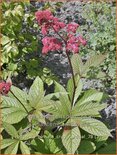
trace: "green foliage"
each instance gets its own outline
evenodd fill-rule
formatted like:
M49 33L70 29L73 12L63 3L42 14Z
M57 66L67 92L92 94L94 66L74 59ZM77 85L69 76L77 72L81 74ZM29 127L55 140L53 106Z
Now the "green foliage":
M20 147L22 154L30 154L30 150L27 145L22 141L25 140L24 135L21 136L21 132L20 135L18 131L17 132L13 125L9 124L10 123L3 122L3 127L7 133L11 136L11 140L10 138L8 139L3 139L2 142L1 149L2 149L6 148L4 152L4 154L17 154L19 147L20 144ZM33 136L29 137L26 139L31 139L29 138L33 139ZM37 134L36 135L37 137Z
M16 3L12 2L8 3L4 2L2 4L2 12L3 10L2 17L2 21L1 25L2 33L2 38L1 42L2 46L2 63L3 75L2 75L4 79L10 74L15 76L26 71L26 75L30 78L37 76L38 74L42 69L40 69L40 61L38 51L40 51L39 42L38 44L37 36L31 34L34 33L30 31L30 26L34 32L36 29L37 24L35 22L34 12L33 11L29 12L25 12L25 8L29 6L31 4L28 2L18 2ZM28 61L26 60L31 59Z
M100 70L105 72L106 73L105 80L104 79L105 86L113 88L115 88L115 71L116 67L115 63L116 57L115 53L116 49L116 7L115 3L111 3L102 1L103 2L98 2L85 3L85 5L81 4L83 10L80 13L79 11L79 16L81 16L84 22L80 25L79 29L80 33L83 33L86 37L88 41L88 43L87 47L81 50L82 56L85 57L86 57L97 54L108 54L107 58L104 62L98 69L96 75L98 74ZM94 71L90 70L91 74L90 72L89 77L92 77L92 73L94 78L95 76Z
M96 33L90 41L91 49L98 54L89 57L85 63L79 54L74 54L71 59L71 63L73 68L75 83L75 87L73 81L73 77L69 79L66 88L65 88L59 83L55 81L55 77L48 68L40 69L40 60L38 59L37 48L37 38L27 31L31 26L33 29L37 28L37 24L33 22L35 21L34 14L35 8L29 13L25 13L24 8L30 4L28 3L19 2L17 3L2 3L3 11L4 12L2 26L2 58L3 76L6 77L5 70L9 71L13 74L18 73L22 73L25 69L27 73L27 78L32 78L36 77L28 91L21 90L17 87L12 85L10 91L6 96L2 95L1 105L2 113L2 143L1 148L3 154L77 154L88 154L95 153L99 154L106 153L115 153L115 143L109 142L108 138L111 137L110 131L103 122L98 119L101 117L100 113L107 105L103 101L103 97L104 93L93 89L83 91L83 85L82 78L93 77L101 79L100 76L105 76L105 72L100 72L100 74L95 74L95 76L91 74L97 67L97 72L100 66L102 69L109 61L106 59L111 59L107 49L111 46L110 50L114 53L114 38L112 39L113 34L107 44L107 38L96 31L99 30L102 25L102 32L105 22L98 25L100 18L100 12L109 15L105 9L108 5L104 3L103 7L99 4L92 3L83 7L89 6L87 11L92 10L89 17L84 12L84 18L92 20L94 21L95 27L89 27L89 34L85 34L90 37L95 28ZM51 4L48 2L44 5L43 9L49 8L54 12L56 8L58 8L63 4L60 2ZM48 86L53 85L54 91L49 94L45 88L45 82ZM24 19L27 26L25 33L21 33L23 27L22 23ZM109 36L111 30L107 30L108 34L105 35ZM86 139L87 136L93 136L93 138ZM111 40L112 42L113 48L110 44ZM8 68L3 68L5 64ZM31 55L30 60L29 59L28 55ZM85 53L85 49L81 54ZM86 137L82 138L85 134ZM108 11L111 11L109 7ZM108 25L109 28L112 25ZM115 20L110 18L110 20ZM106 74L108 75L108 70ZM41 46L40 44L39 51Z
M104 154L108 152L108 154L115 154L116 150L116 142L111 142L110 144L106 144L108 145L103 148L100 148L100 150L96 152L99 154Z
M48 152L52 153L61 152L61 151L69 153L75 153L79 146L81 142L81 137L80 128L87 132L94 135L98 136L106 136L106 137L110 136L110 132L104 124L98 120L94 119L99 116L99 111L103 109L105 105L99 103L102 99L103 93L99 92L95 90L88 90L84 93L82 90L82 86L79 75L75 77L76 84L76 95L73 106L71 103L70 95L72 99L71 91L74 84L68 81L68 93L63 86L58 83L54 81L55 87L55 93L46 95L45 94L43 82L38 76L34 81L28 92L23 91L16 87L12 86L8 96L2 96L2 108L3 126L4 130L13 138L4 140L3 141L2 149L6 148L4 153L16 153L20 147L22 154L26 153L29 154L31 150L36 149L37 152L44 153ZM14 126L10 125L13 124L20 123L25 118L27 118L28 127L31 131L27 130L27 126L21 127L17 131ZM61 131L60 129L61 134L61 138L57 138L58 133L55 137L54 133L47 133L57 126L64 126ZM25 141L29 141L31 139L35 139L31 142L31 146L30 148L26 145ZM44 137L39 138L38 135L44 128L44 132L45 130ZM43 146L44 144L45 146L41 151L41 148L38 148L38 143ZM60 149L58 143L60 143L63 150ZM89 141L90 148L93 143ZM52 138L48 138L49 135ZM80 80L80 85L78 84Z
M90 57L85 63L84 65L81 58L82 57L78 54L74 54L71 59L72 64L73 68L74 74L76 74L80 75L81 79L83 77L87 77L88 71L90 71L91 67L99 67L97 66L101 65L102 62L106 59L107 55L105 54L106 55L102 54L104 55L100 54L96 55ZM95 78L98 78L98 74L97 77Z
M11 125L5 122L3 122L3 127L7 132L9 135L15 138L19 138L18 134L15 128Z
M2 74L2 78L5 79L10 75L11 76L16 77L21 74L22 74L28 79L33 79L37 76L41 76L44 82L49 86L53 84L53 80L57 78L51 73L51 72L48 68L44 68L44 70L41 66L41 62L40 53L42 46L41 41L37 41L39 40L37 34L41 31L38 27L38 25L35 21L35 14L36 8L33 7L29 1L25 2L15 2L17 3L11 2L3 2L2 5L2 21L1 25L2 35L1 43L2 47L2 68L3 72ZM52 4L48 2L44 4L43 9L45 9L49 8L53 11L61 6L63 4L60 2ZM27 8L28 10L30 6L30 10L26 11Z
M45 112L47 108L48 109L53 102L45 97L44 96L44 91L43 84L42 80L38 77L37 77L31 87L28 94L25 92L14 86L11 87L11 90L9 94L9 97L3 96L2 109L2 117L3 121L5 121L12 124L20 122L21 120L27 116L30 116L30 112L31 112L31 116L34 112L36 118L42 120L41 113L44 109Z

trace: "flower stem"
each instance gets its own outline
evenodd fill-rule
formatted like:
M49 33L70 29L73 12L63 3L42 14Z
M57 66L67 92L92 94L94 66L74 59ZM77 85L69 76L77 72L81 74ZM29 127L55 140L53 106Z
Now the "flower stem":
M73 70L73 69L70 57L68 53L67 48L66 51L65 51L67 56L70 67L73 81L73 87L74 85L73 93L72 100L71 103L73 107L75 105L73 105L75 94L76 89L75 76ZM64 41L65 45L66 48L67 46L67 41L57 32L53 26L52 27L53 29L58 36Z
M12 91L10 89L11 94L18 100L23 107L29 116L29 113L25 106L23 104Z
M73 70L72 64L68 53L66 49L66 54L68 59L71 70L73 82L73 86L74 86L73 92L72 101L71 102L73 107L73 105L75 95L76 85L75 80L75 76Z

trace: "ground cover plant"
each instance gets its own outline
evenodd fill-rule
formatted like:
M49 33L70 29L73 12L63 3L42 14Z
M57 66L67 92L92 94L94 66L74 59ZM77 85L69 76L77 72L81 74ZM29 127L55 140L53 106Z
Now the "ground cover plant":
M85 90L83 88L84 84L82 79L89 78L90 72L100 69L110 56L108 52L99 52L89 56L85 62L82 58L82 54L86 52L86 50L90 43L87 39L87 35L81 32L80 28L80 24L74 21L62 21L56 14L55 9L59 9L62 3L47 3L39 3L40 9L33 8L33 13L25 14L23 10L30 3L3 3L3 10L6 9L4 16L3 14L4 19L2 25L2 50L3 58L2 56L3 79L0 83L1 104L2 118L2 130L1 128L2 136L2 144L1 146L2 154L78 154L116 154L116 144L113 138L110 127L106 123L102 121L100 112L108 105L105 102L108 95L104 92L93 88ZM70 69L71 75L67 82L66 86L64 86L56 79L48 68L41 68L41 62L38 62L38 58L37 55L32 55L35 50L37 54L37 46L39 49L39 53L46 57L51 53L57 52L64 53L67 59ZM16 71L19 76L23 71L24 66L26 67L27 77L33 79L32 84L29 89L25 89L23 90L13 84L12 77ZM26 15L26 24L28 24L26 33L21 33L21 36L16 34L21 31L22 23L22 19ZM27 32L30 27L35 27L35 31L38 30L40 38L39 39L36 32L34 36ZM48 91L47 85L53 88L52 91ZM27 54L31 56L28 62L26 58ZM13 23L9 24L12 18L16 18ZM104 51L106 45L100 45ZM14 45L16 50L17 55L14 55ZM27 34L29 34L28 39L24 40ZM16 68L9 69L9 67L13 67L17 64ZM29 41L29 46L27 46L27 41ZM26 40L26 45L23 44ZM22 63L20 58L20 57L22 57ZM103 74L101 70L101 74Z

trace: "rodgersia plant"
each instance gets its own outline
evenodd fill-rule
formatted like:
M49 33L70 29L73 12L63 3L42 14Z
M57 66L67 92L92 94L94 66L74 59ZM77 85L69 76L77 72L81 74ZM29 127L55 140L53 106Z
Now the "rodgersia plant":
M30 88L29 92L25 92L12 85L10 91L7 96L2 96L2 113L3 129L12 137L8 139L3 139L2 149L5 154L16 154L19 149L23 154L38 154L42 153L46 154L51 153L57 154L62 153L72 153L72 154L76 153L80 154L85 152L82 151L88 150L85 153L91 153L95 152L97 146L99 150L99 148L111 135L109 129L100 121L95 118L101 117L99 111L103 109L106 105L101 102L103 97L103 93L93 89L84 91L82 91L83 84L82 79L86 74L91 66L97 66L105 59L106 55L98 55L94 57L89 58L84 65L78 53L81 45L85 46L87 42L81 35L76 35L76 31L79 26L77 23L72 23L66 24L62 22L57 18L48 10L35 12L36 18L41 30L43 37L42 41L43 45L42 53L47 54L51 51L53 52L57 50L65 50L71 70L72 76L69 80L67 84L67 89L55 81L54 82L54 93L48 94L46 96L46 92L44 89L44 84L41 79L37 77ZM86 136L90 134L96 137L93 141L90 137L87 141L85 138L82 141L82 135ZM71 53L73 54L71 58ZM101 143L99 146L99 141ZM5 147L7 149L4 151Z

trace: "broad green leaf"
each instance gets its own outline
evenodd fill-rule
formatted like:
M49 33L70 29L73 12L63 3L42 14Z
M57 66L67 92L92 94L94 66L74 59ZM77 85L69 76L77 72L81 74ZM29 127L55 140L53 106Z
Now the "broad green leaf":
M28 146L22 141L20 143L20 147L22 154L30 154L30 150Z
M65 104L65 108L62 107L64 107L62 103L60 101L56 101L53 106L54 107L52 107L47 111L52 114L49 118L49 120L53 121L62 122L64 121L68 118L69 114L68 110Z
M60 99L61 105L62 107L60 108L62 108L69 114L71 108L71 104L68 98L64 97L64 95L60 94L59 101Z
M42 103L41 102L44 98L44 94L41 94L36 97L35 95L35 98L31 98L29 99L29 103L31 106L32 107L36 109L35 107L40 106L38 105Z
M23 105L24 104L25 105L27 103L27 93L25 91L23 91L17 87L13 86L11 87L11 92L13 92L13 94L12 94L15 98L17 97L19 101L21 101ZM14 95L13 94L14 94ZM15 96L16 96L16 97Z
M52 100L48 100L44 98L39 101L38 102L36 106L35 105L35 109L39 109L40 111L45 110L52 106L54 103L54 101Z
M21 137L21 141L22 140L34 139L37 135L38 136L39 131L37 131L33 129L32 130Z
M83 74L89 71L90 67L92 66L96 67L102 63L105 59L107 57L106 53L105 55L99 54L100 55L95 55L89 58L83 67L82 74Z
M112 142L109 144L106 145L108 146L100 148L99 151L96 152L99 154L116 154L116 142Z
M55 137L54 139L54 137L50 132L47 133L47 137L45 132L44 141L45 147L48 148L50 153L56 153L57 151L61 151L60 150L57 144L56 145L57 142Z
M74 74L78 74L81 75L81 73L83 66L82 60L80 55L78 54L74 54L71 59L72 64L73 68Z
M47 95L43 98L48 99L49 99L49 100L55 97L58 98L60 97L60 93L58 92L56 93L51 93ZM68 93L66 92L61 92L62 95L68 95Z
M7 147L17 141L14 139L2 139L1 142L1 149L3 149Z
M97 90L92 89L90 90L85 91L85 92L82 97L82 98L76 103L81 105L88 102L90 102L95 101L100 102L102 98L103 94L102 92L98 92Z
M90 141L86 140L82 140L78 149L78 154L90 154L96 150L96 147L94 143Z
M17 154L18 149L19 141L16 142L12 144L6 149L4 154Z
M9 97L5 96L2 96L2 107L18 107L18 108L22 107L20 103L14 98Z
M15 138L19 138L19 136L16 130L13 125L9 124L10 123L3 122L3 124L2 124L4 129L5 129L8 134Z
M65 101L68 106L69 109L70 103L67 92L66 91L64 87L60 84L55 81L54 80L55 88L55 93L58 93L56 92L60 93L59 97L63 104ZM64 103L64 105L65 105L65 104Z
M84 117L77 117L79 118L75 118L76 125L77 123L78 125L78 126L87 132L94 135L99 136L110 136L110 131L109 130L105 125L105 124L100 121L93 118L87 117L82 118Z
M44 96L44 90L43 81L38 77L37 76L33 83L31 87L30 86L29 95L29 100L31 105L33 105L34 102L38 102L36 101L38 100Z
M17 123L21 121L21 120L27 116L27 113L26 112L19 109L9 108L4 108L6 109L2 109L2 119L3 121L8 123L11 124Z
M80 79L77 85L77 89L76 87L75 93L74 102L73 102L74 104L77 100L82 90L83 85L81 79Z
M82 86L82 82L78 74L76 77L75 75L75 82L76 86L74 99L73 104L74 102L74 105L77 100L82 90L83 84ZM70 99L72 100L74 90L73 79L70 79L68 82L67 86L67 90L69 93Z
M77 127L72 127L68 126L70 127L64 127L64 129L62 137L62 142L67 151L67 153L69 153L74 154L80 144L81 139L81 135L78 127L76 126Z
M49 153L49 149L45 146L45 143L41 140L37 138L31 141L31 147L33 148L40 153L44 154L48 154Z
M73 80L72 78L68 80L67 86L67 90L69 94L70 100L72 101L74 91L74 87Z
M8 115L10 115L10 113L14 112L18 110L20 110L14 107L10 107L12 108L3 108L2 111L2 117L4 117Z
M65 92L66 94L66 91L64 87L60 84L55 81L54 80L55 88L55 93L58 92L62 92L60 93Z
M73 107L72 112L72 116L94 116L98 115L100 110L104 109L106 106L106 104L101 104L97 102L92 103L94 102L87 102L83 104L77 104Z

